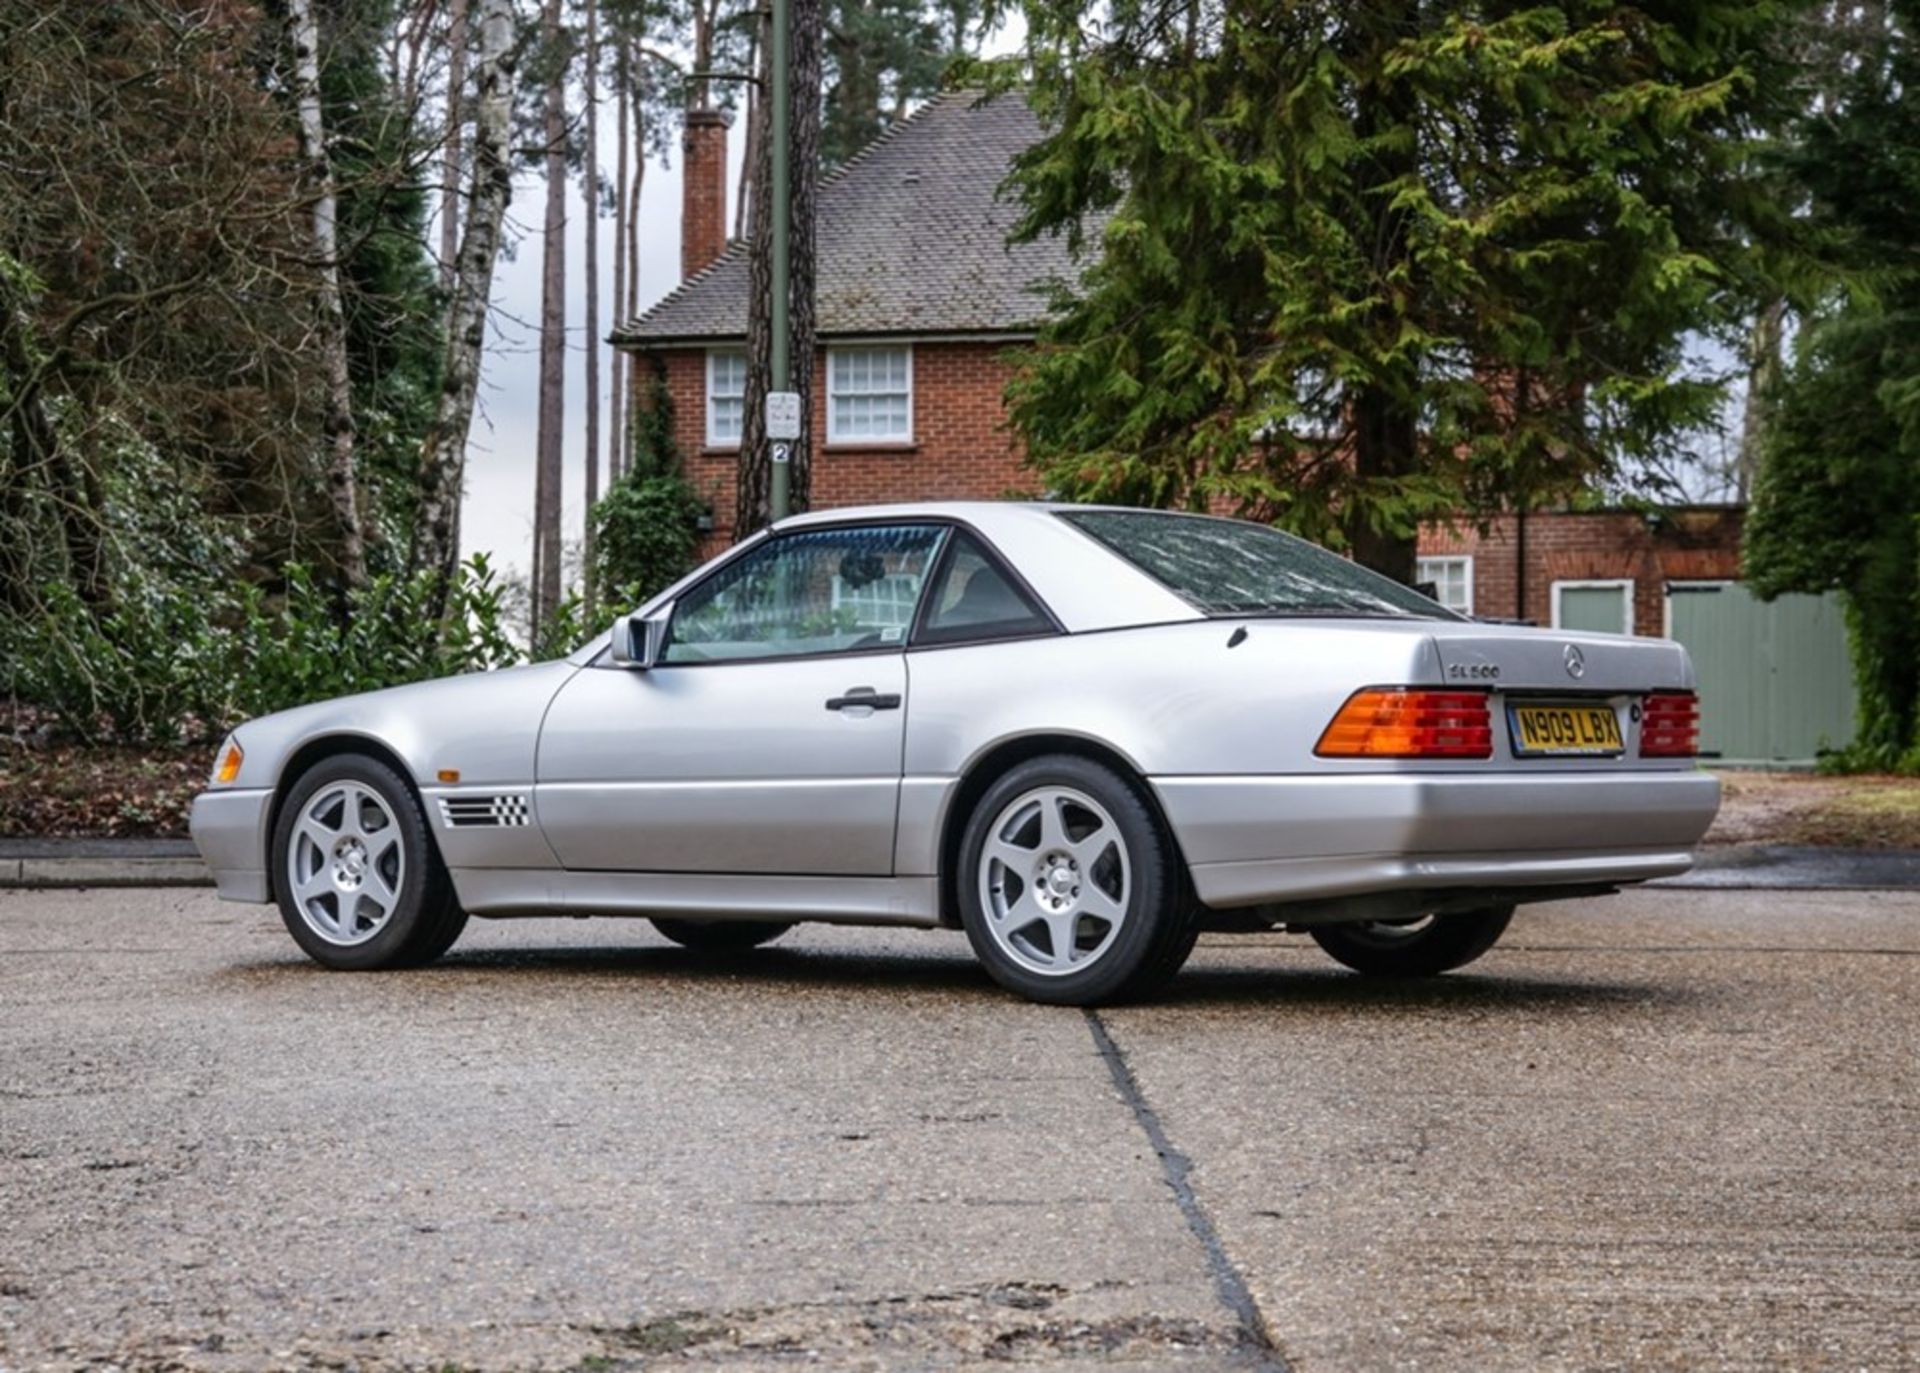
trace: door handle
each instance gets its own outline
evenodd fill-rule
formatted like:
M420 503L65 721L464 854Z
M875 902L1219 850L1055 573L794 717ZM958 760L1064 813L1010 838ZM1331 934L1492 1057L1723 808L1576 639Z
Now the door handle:
M825 703L827 710L838 711L853 707L863 707L878 710L899 709L903 700L898 693L879 694L871 687L850 688L845 695L828 698Z

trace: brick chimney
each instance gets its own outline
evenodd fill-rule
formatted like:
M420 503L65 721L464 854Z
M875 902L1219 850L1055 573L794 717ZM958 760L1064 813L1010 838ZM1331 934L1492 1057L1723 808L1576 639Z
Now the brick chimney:
M707 267L724 251L727 240L727 132L731 117L722 109L690 109L685 114L681 264L683 281Z

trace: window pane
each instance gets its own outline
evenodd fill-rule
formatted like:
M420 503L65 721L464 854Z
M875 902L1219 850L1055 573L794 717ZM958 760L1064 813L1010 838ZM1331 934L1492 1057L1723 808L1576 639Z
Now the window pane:
M744 353L716 352L708 355L707 439L709 443L737 443L742 437L746 364Z
M1573 630L1618 634L1627 632L1628 588L1617 586L1583 587L1566 586L1560 589L1558 627Z
M946 643L999 638L1049 632L1053 626L1035 605L999 571L976 540L964 531L955 531L953 548L940 584L935 589L920 643Z
M908 347L836 348L829 354L829 437L836 439L879 439L894 440L911 439L911 414L910 351Z
M675 610L663 661L681 663L823 653L905 644L922 583L944 531L932 524L823 530L780 536L726 568L682 598Z
M1453 618L1445 610L1417 592L1317 546L1264 526L1241 521L1139 511L1065 512L1062 517L1205 612L1216 615L1263 614Z
M1443 557L1418 559L1416 581L1433 585L1435 598L1449 609L1462 614L1471 614L1472 607L1471 563L1467 557Z

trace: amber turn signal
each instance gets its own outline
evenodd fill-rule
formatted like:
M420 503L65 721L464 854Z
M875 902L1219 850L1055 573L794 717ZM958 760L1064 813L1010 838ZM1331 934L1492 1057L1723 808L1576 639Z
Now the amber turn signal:
M215 781L220 784L229 784L235 781L240 771L243 760L243 753L237 743L229 741L223 750L216 768Z
M1314 753L1322 757L1486 759L1492 755L1492 732L1487 694L1481 693L1395 688L1377 688L1359 691L1346 702L1321 737Z

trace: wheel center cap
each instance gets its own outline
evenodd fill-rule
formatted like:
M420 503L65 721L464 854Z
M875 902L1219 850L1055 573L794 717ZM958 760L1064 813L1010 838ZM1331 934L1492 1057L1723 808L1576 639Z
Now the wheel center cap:
M348 840L341 845L335 854L334 871L336 883L344 889L356 888L364 880L367 864L367 854L363 845L357 840Z
M1070 891L1073 884L1073 874L1064 867L1054 867L1048 877L1048 883L1053 892L1057 895L1063 895Z

